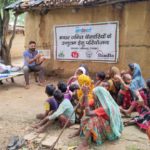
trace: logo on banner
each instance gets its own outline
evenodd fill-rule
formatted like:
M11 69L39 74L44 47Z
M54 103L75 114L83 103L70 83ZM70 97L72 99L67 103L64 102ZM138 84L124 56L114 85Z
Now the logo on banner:
M85 28L81 27L76 27L75 32L76 33L89 33L93 30L92 29L91 27L83 27Z
M63 58L65 57L65 55L63 51L61 51L58 55L58 57Z
M114 55L110 53L104 54L103 53L101 50L99 50L96 52L97 56L97 57L101 58L102 57L107 58L111 58L112 57L113 59Z
M72 58L78 58L79 57L79 53L77 51L73 51L71 54Z
M101 57L103 54L104 53L100 50L99 50L96 52L97 56L97 57Z
M86 56L87 58L91 58L93 53L91 52L93 51L90 50L86 51Z

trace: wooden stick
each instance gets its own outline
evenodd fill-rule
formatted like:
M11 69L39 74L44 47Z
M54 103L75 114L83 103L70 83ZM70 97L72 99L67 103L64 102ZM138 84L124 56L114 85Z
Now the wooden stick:
M37 146L36 150L41 150L42 143L45 139L49 133L49 131L48 131L41 140L38 147Z
M74 110L70 117L65 124L61 131L56 140L50 148L50 150L54 150L54 148L59 140L65 129L69 122L69 120L75 112L75 111L79 105L81 103L78 102L74 109Z

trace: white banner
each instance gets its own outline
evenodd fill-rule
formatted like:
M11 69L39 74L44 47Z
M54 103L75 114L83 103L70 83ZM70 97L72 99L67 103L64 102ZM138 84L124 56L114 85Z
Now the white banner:
M55 26L55 32L54 30L55 36L55 48L54 46L55 54L55 58L58 60L66 61L71 60L89 60L94 61L113 62L117 62L118 56L118 38L119 40L118 33L118 22L113 22L99 23L93 24L89 24L73 25L59 26Z

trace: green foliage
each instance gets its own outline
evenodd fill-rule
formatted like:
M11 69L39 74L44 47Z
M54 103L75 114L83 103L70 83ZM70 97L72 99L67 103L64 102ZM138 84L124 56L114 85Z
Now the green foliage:
M18 16L17 22L17 25L22 26L24 26L25 17L25 13L21 14ZM15 16L14 16L12 11L10 11L10 19L9 24L12 25L14 24Z
M13 3L17 1L18 0L0 0L0 14L3 19L3 12L4 14L3 9L4 7L8 6L8 5ZM25 14L22 14L18 16L17 26L18 25L24 25L24 20ZM9 13L10 11L9 15L10 13L10 20L9 24L12 25L13 25L15 17L14 16L12 11L10 9Z
M9 24L9 21L11 17L11 15L12 15L14 14L9 12L11 11L4 9L4 8L14 2L18 0L0 0L0 57L3 61L4 60L5 65L6 64L11 64L10 50L12 45L13 40L15 36L15 29L17 20L17 16L15 16L14 24L13 33L9 41L10 42L7 42L6 37L7 37L7 33Z
M0 9L2 9L6 6L18 0L0 0Z

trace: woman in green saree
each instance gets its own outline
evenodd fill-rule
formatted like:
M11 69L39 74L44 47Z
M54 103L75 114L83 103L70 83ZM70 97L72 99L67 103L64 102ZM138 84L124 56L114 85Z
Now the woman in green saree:
M87 86L83 86L82 90L84 94L83 96L85 108L85 114L82 119L81 121L80 132L80 136L84 136L85 137L83 141L77 148L77 150L87 150L88 148L89 143L93 141L94 142L98 145L100 145L106 140L110 140L110 141L118 139L121 135L121 133L123 129L123 124L121 118L120 111L118 106L112 97L106 89L102 87L97 87L93 90L93 94L95 102L95 108L94 110L90 110L90 108L88 104L88 96L87 98L88 92L88 88Z

